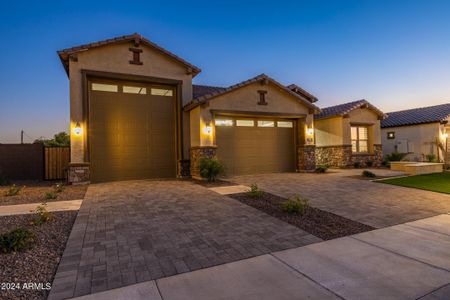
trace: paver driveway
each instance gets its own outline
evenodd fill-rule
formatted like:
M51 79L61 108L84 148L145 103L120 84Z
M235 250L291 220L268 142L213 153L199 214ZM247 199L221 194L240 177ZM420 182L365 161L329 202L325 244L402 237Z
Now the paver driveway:
M351 170L331 170L326 174L296 173L285 173L239 176L229 179L240 184L249 185L255 182L262 190L284 197L290 197L295 194L299 194L309 198L312 205L318 208L379 228L403 223L450 212L450 195L443 194L373 182L366 180L352 178L349 176L360 175L362 171L361 169ZM373 171L382 175L395 174L395 172L374 169Z
M188 181L127 181L102 184L90 185L76 220L55 278L49 299L59 299L82 295L119 287L234 261L271 252L306 245L321 240L301 230L230 198L222 196L203 187Z

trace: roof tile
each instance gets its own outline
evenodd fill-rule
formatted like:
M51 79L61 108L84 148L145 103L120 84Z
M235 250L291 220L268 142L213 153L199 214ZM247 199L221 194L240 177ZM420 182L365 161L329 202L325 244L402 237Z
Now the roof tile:
M384 128L402 126L413 125L437 122L441 122L447 119L450 115L450 103L446 103L446 104L405 110L387 113L387 118L381 121L381 127Z

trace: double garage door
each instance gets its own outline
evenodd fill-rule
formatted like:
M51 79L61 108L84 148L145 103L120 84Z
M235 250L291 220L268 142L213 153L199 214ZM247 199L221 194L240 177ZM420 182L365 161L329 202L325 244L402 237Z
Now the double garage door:
M286 172L295 171L295 124L293 120L273 119L241 118L234 117L216 117L215 122L216 133L217 155L219 159L225 166L225 171L227 176L250 174L278 172Z
M176 149L175 92L172 87L126 82L94 82L89 82L89 145L91 168L91 182L151 178L167 178L176 176Z

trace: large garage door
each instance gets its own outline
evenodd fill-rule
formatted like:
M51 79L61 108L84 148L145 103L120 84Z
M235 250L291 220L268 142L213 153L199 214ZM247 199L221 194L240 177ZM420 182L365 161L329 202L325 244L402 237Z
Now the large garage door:
M95 182L117 180L176 177L175 109L174 90L170 87L145 85L137 83L115 82L91 82L89 97L89 135L91 170L91 181Z
M295 171L294 121L288 120L272 120L217 117L215 121L216 127L216 131L217 157L224 163L227 176L247 174Z

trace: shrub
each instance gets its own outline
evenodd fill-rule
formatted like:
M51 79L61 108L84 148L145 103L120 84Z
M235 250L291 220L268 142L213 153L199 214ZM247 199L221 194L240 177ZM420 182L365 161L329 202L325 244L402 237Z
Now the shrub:
M21 191L23 187L16 186L14 183L13 185L11 185L5 193L5 196L13 196L18 195L20 191Z
M63 183L57 183L56 185L55 183L54 190L57 193L62 193L65 189L65 185L64 187Z
M34 224L36 225L40 225L50 220L50 214L47 210L46 208L47 204L44 202L36 208L36 216L33 221Z
M402 153L394 151L390 154L388 154L385 156L385 160L389 162L392 161L401 161L406 157L407 153Z
M31 231L25 228L18 228L11 231L0 235L0 251L4 253L8 253L12 252L21 251L29 249L33 246L35 240L34 235Z
M426 157L427 162L435 162L437 159L435 154L428 154L424 157Z
M320 173L325 173L328 169L329 168L328 165L323 164L316 166L315 171L315 172Z
M57 196L56 192L52 191L48 192L46 192L45 197L48 200L52 199L56 199L57 197Z
M367 167L372 167L374 163L372 160L367 160L366 163Z
M360 168L361 166L361 162L359 161L355 161L353 164L354 168Z
M295 195L295 196L283 202L282 201L281 207L283 211L289 213L293 213L303 215L308 207L309 207L309 201L307 198L303 198L297 195Z
M373 172L366 170L365 169L362 173L363 176L368 177L376 177L376 173L375 175Z
M258 198L262 196L263 192L258 188L257 184L251 184L250 189L247 193L248 196L254 198Z
M224 171L224 167L223 165L218 159L214 158L201 158L199 162L200 175L204 178L211 182L215 181L218 176Z

